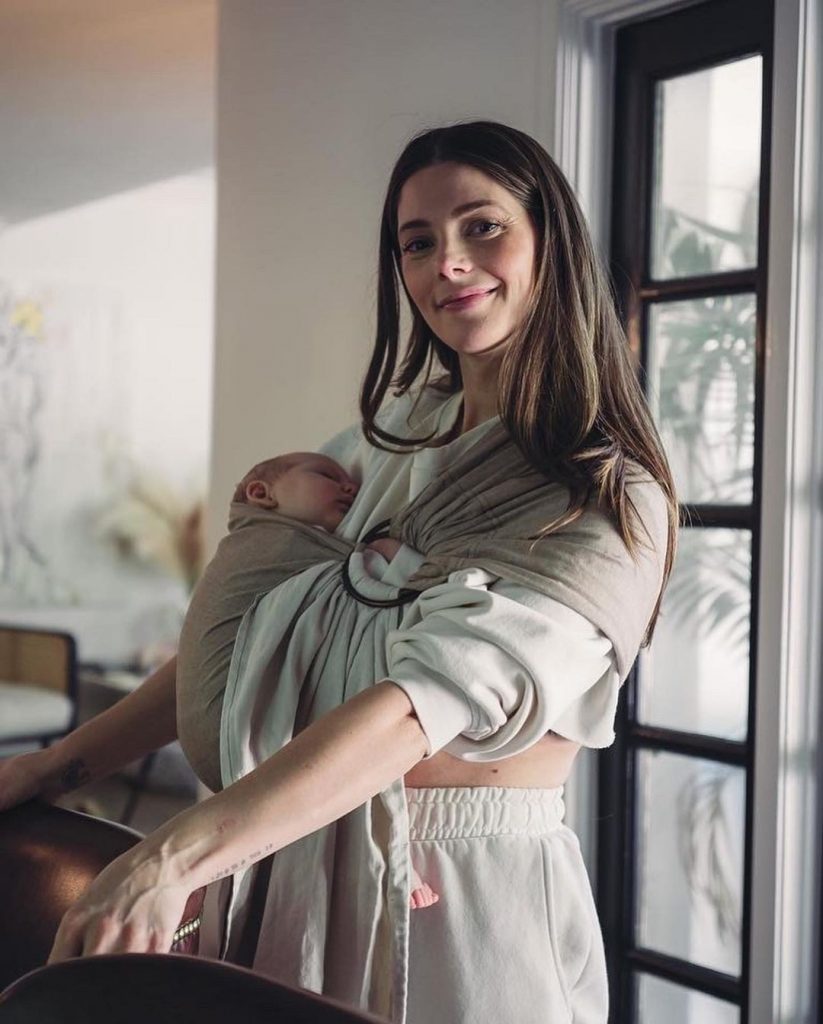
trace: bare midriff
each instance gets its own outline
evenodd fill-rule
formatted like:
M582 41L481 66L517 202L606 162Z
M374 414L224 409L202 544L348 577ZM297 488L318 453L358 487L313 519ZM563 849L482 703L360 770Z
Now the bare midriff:
M465 762L442 751L416 765L404 777L405 786L415 788L446 787L479 787L486 786L524 788L554 788L565 784L580 746L580 744L550 732L527 751L502 760L480 763Z

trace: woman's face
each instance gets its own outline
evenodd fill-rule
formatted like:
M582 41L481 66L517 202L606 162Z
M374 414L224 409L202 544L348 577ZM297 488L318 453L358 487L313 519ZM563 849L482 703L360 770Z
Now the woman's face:
M402 187L398 207L398 238L403 278L409 295L434 334L459 355L478 355L503 346L525 315L533 283L537 235L527 211L511 193L478 168L451 162L425 168L412 175Z

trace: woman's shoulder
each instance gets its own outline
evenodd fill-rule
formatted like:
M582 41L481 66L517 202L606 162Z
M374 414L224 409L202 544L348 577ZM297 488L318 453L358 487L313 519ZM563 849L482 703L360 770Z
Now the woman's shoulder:
M652 535L656 547L661 546L665 549L668 532L669 501L662 485L645 467L633 460L628 460L626 479L626 492L644 526Z
M625 482L628 492L632 497L636 494L645 496L650 502L666 504L666 497L665 492L661 484L647 468L634 459L626 458L626 465Z

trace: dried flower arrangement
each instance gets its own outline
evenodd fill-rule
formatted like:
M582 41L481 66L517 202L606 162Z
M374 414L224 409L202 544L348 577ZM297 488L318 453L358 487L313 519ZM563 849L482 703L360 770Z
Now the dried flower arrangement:
M100 526L104 535L113 541L121 556L155 568L182 582L190 593L202 571L205 551L204 526L204 503L202 498L187 499L168 485L158 474L144 469L135 468L123 495L102 516Z

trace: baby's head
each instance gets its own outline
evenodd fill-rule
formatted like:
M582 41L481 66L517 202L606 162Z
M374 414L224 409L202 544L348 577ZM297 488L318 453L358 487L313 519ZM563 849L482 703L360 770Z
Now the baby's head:
M308 452L295 452L270 459L255 465L237 486L232 500L274 510L300 521L321 526L331 533L337 528L351 505L359 485L333 460L324 455Z

